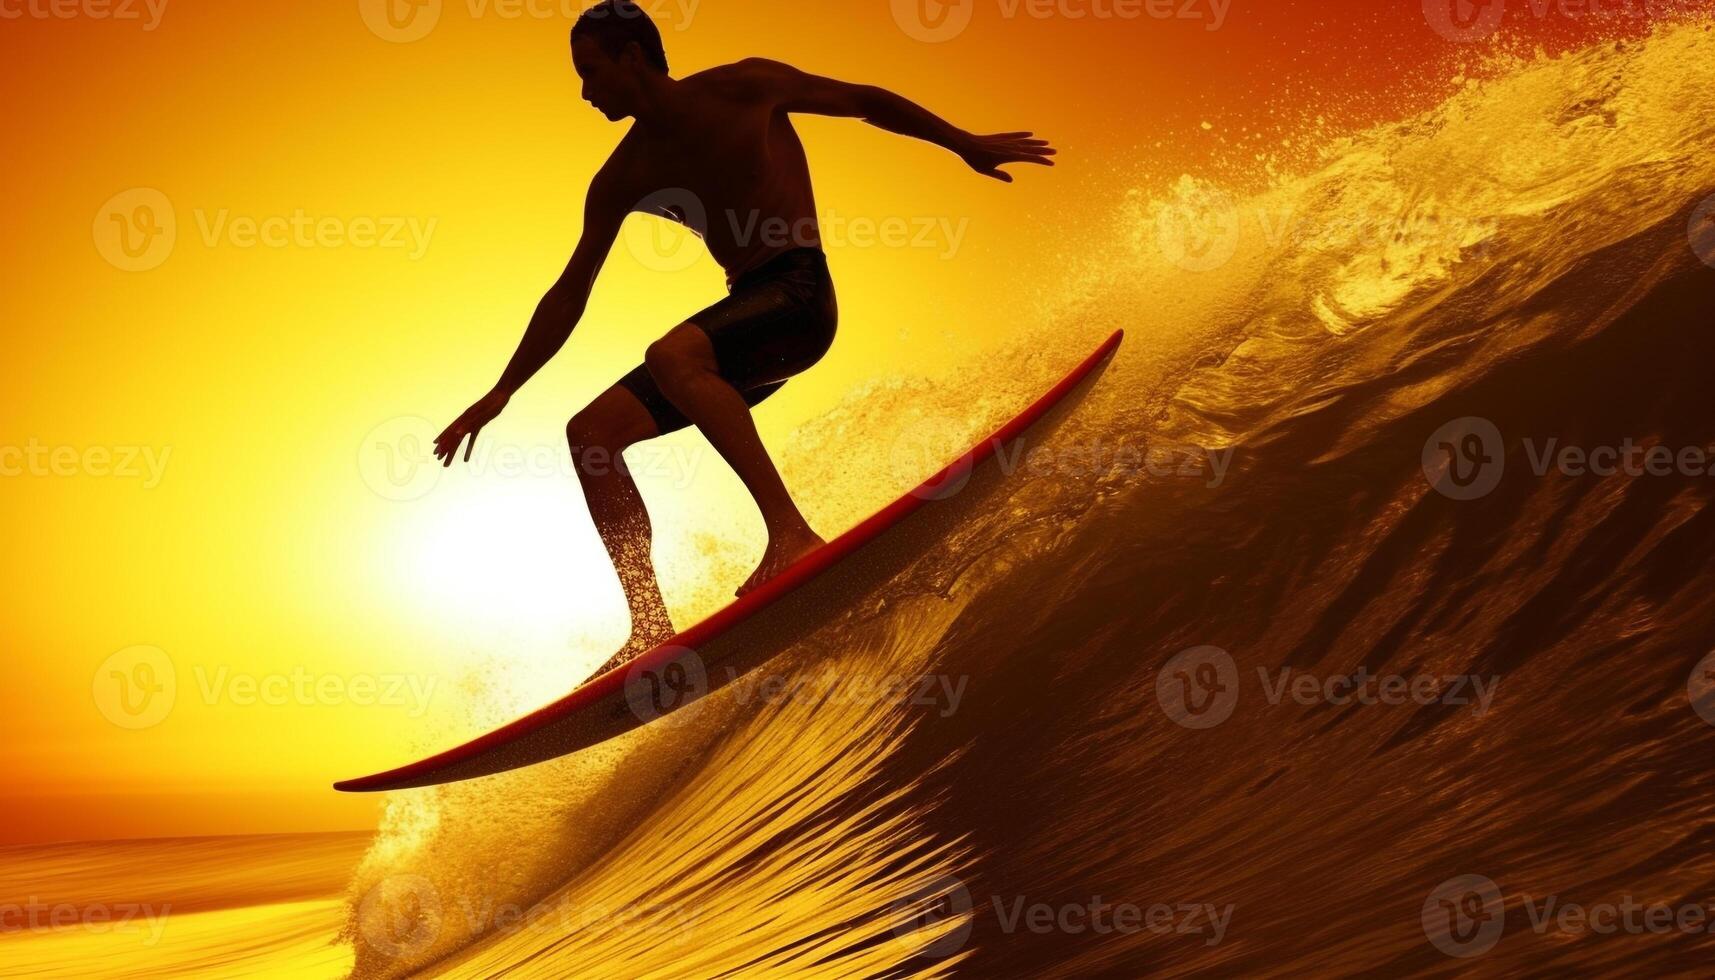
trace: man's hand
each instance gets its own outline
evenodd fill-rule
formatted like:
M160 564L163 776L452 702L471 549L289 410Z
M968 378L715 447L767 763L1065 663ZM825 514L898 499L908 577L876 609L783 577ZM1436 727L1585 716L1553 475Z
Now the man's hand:
M1004 164L1024 162L1053 166L1052 156L1057 152L1045 140L1035 139L1031 132L1015 132L982 136L969 134L956 149L962 159L978 173L1006 182L1012 182L1013 176L997 168Z
M464 460L469 463L478 433L489 423L499 416L509 401L509 395L497 389L485 395L470 407L435 440L436 455L447 468L452 464L461 444L468 436L469 442L465 449Z

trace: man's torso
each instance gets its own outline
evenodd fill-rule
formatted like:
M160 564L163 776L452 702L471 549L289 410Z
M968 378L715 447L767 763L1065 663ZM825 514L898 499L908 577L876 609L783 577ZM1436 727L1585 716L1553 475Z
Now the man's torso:
M747 92L736 66L724 66L689 76L681 82L684 99L678 119L652 127L636 123L615 151L613 164L634 209L651 212L685 224L704 238L712 255L731 281L792 248L821 246L812 186L803 147L787 113Z

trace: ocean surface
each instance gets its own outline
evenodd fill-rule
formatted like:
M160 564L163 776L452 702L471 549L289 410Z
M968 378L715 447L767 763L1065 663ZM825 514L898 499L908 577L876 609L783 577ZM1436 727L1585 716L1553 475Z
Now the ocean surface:
M223 977L256 976L324 978L347 975L353 964L353 949L334 941L344 917L344 899L352 867L368 847L372 834L352 833L264 835L2 846L0 859L0 976L76 980L101 977Z

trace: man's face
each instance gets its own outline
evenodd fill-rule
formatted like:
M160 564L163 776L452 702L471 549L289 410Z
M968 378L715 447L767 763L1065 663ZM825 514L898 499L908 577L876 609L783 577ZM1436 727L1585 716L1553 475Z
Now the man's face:
M572 43L572 55L574 66L582 82L582 97L611 121L617 121L632 114L632 94L636 89L631 67L626 66L627 58L616 59L608 55L595 41L588 38L580 38Z

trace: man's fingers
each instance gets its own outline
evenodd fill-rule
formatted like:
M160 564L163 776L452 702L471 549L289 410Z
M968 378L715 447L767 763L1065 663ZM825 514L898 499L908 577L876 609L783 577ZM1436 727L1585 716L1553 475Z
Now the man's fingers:
M474 430L470 433L469 440L466 446L464 456L464 462L470 462L474 447L480 428Z
M1013 160L1038 160L1044 157L1057 155L1057 151L1051 147L1014 144L1003 147L997 147L995 152Z
M1013 179L1011 175L998 169L992 169L987 171L982 172L985 176L989 176L1002 182L1011 183Z
M1014 151L997 154L996 161L996 166L1008 163L1021 162L1052 165L1053 161L1049 156L1038 151Z

